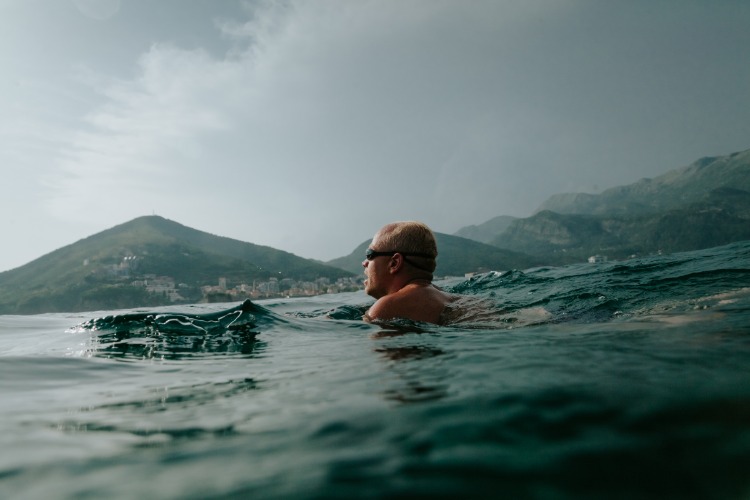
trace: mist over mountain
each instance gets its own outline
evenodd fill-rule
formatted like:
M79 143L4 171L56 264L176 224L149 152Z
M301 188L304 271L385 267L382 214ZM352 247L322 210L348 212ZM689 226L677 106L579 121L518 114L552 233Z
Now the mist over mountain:
M551 196L532 217L514 220L505 228L497 231L492 237L481 233L482 240L495 246L536 256L549 265L583 261L596 254L616 259L645 254L691 250L713 247L750 238L750 150L723 156L703 158L687 166L673 170L652 179L642 179L630 185L615 187L598 194L570 193ZM459 233L468 234L479 225L463 228Z
M494 240L496 236L506 230L517 217L501 215L487 221L478 225L472 225L461 228L454 235L488 244Z
M644 178L630 185L614 187L599 194L573 193L558 194L551 197L541 205L537 212L548 210L562 214L621 215L636 215L682 208L688 205L701 202L713 190L726 187L750 192L750 149L725 156L705 157L687 166L672 170L662 175L652 178Z

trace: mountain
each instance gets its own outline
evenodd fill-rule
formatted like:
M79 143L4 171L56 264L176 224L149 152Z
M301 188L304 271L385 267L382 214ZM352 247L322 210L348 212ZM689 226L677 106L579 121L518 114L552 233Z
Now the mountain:
M652 179L642 179L632 184L609 189L599 194L568 193L551 196L532 217L512 220L505 229L499 228L493 236L476 232L472 228L490 228L493 221L503 219L499 217L480 225L462 229L463 234L481 236L481 241L498 247L535 256L549 266L582 261L597 253L616 259L638 254L691 250L710 247L750 238L750 149L724 156L702 158L688 166L676 169Z
M724 245L735 241L750 240L750 192L729 188L718 188L705 195L700 201L682 207L664 211L631 216L621 215L562 214L546 210L525 219L519 219L491 242L497 246L534 255L551 265L584 261L590 256L598 254L615 259L624 259L634 254L639 255L661 252L678 252Z
M464 227L458 230L454 235L465 238L484 243L489 243L499 234L506 230L517 217L500 215L479 225L472 225Z
M540 259L521 253L507 250L481 243L468 239L441 233L435 233L439 254L435 276L462 276L471 272L495 270L526 269L540 264ZM362 264L366 250L371 240L367 240L359 245L351 254L327 262L328 265L337 267L354 273L363 274Z
M283 279L311 281L321 278L332 280L352 276L345 271L268 247L217 236L190 228L158 216L147 216L138 218L59 249L16 269L0 273L0 314L17 313L32 313L124 308L179 302L197 302L203 299L201 287L218 284L220 277L230 286L275 278L277 282Z
M611 188L599 194L571 193L554 195L542 204L538 212L547 210L563 214L622 215L632 215L658 212L680 208L693 203L701 202L706 195L713 190L726 187L750 192L750 149L725 156L703 158L685 167L676 169L652 179L644 178L633 184Z

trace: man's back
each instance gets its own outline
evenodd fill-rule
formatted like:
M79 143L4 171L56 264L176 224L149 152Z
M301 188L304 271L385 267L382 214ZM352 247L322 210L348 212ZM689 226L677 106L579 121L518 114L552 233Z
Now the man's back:
M367 311L366 318L370 320L388 320L396 318L402 318L439 324L445 307L453 300L452 296L442 291L430 284L409 284L396 292L381 298Z

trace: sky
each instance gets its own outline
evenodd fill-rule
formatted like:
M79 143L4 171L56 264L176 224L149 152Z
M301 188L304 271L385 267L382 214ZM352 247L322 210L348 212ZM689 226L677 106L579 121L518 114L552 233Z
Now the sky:
M0 0L0 235L0 271L11 269L86 237L144 215L159 215L193 228L326 261L349 253L386 223L396 220L422 220L439 232L450 233L499 215L530 216L550 195L566 192L595 192L662 174L705 157L750 149L750 3L745 0L523 0L323 0L309 1L163 0Z

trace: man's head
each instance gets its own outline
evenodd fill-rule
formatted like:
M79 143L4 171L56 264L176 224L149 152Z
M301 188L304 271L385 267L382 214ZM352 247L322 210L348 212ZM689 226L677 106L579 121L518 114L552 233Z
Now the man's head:
M366 292L373 297L378 298L397 290L410 281L418 279L431 281L436 265L437 247L434 235L427 225L420 222L409 221L390 223L381 228L374 237L368 249L368 256L363 264L367 278L365 285Z

